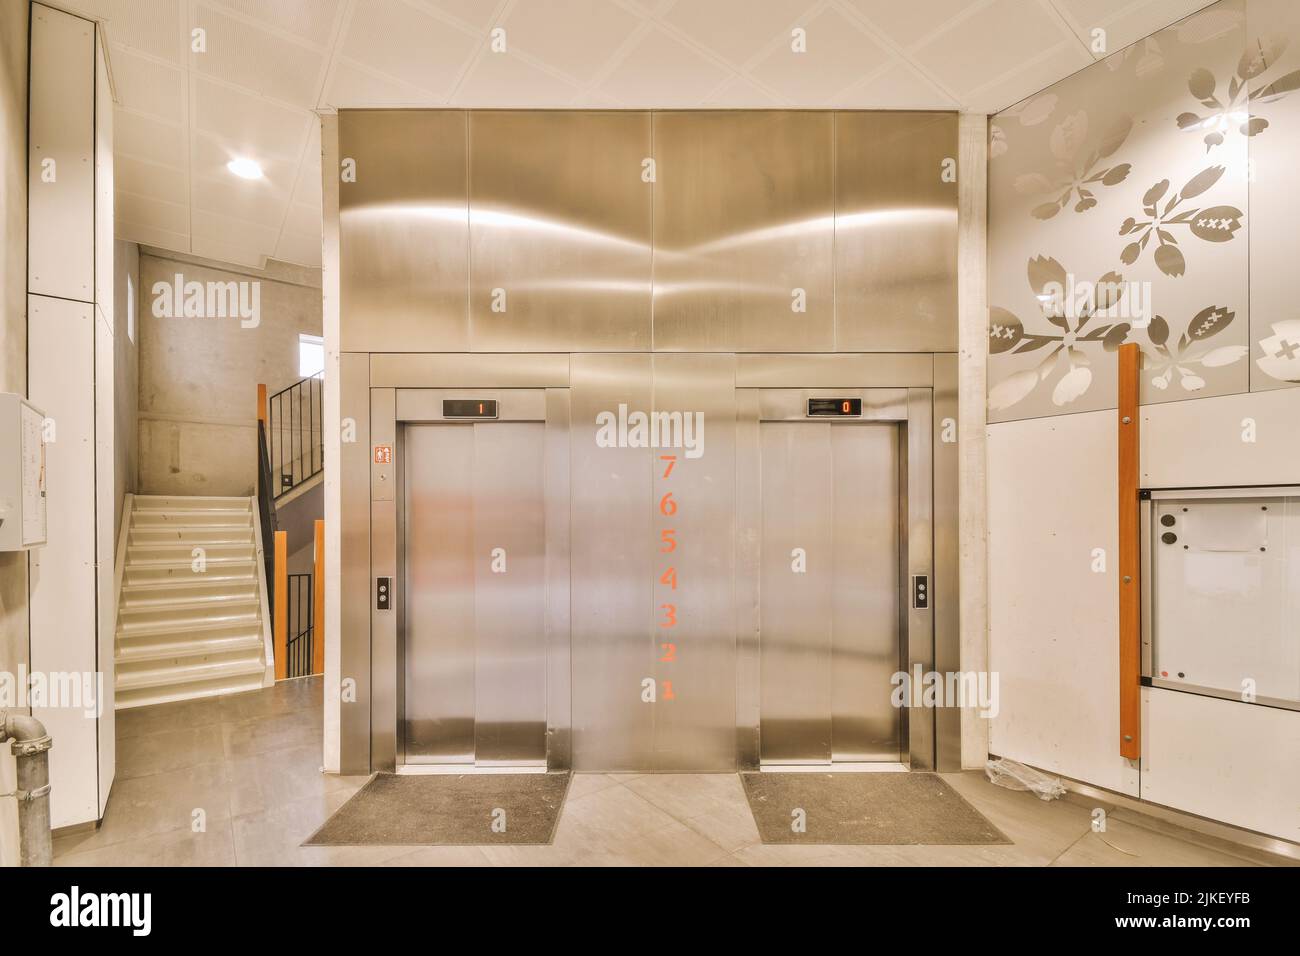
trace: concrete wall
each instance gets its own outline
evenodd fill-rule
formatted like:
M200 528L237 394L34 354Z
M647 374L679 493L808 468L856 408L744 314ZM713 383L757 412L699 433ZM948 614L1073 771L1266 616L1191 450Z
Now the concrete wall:
M27 139L28 5L24 3L0 3L0 145L0 228L4 239L0 247L0 391L26 393L26 317ZM27 556L24 552L0 554L0 672L14 673L28 665ZM16 809L13 800L0 800L0 866L18 864ZM15 789L13 760L6 747L0 747L0 794Z
M321 296L319 272L304 269L242 270L188 257L172 257L148 248L140 253L139 342L139 414L138 491L143 494L253 495L256 477L256 389L261 382L273 393L299 380L298 334L321 334ZM258 321L230 317L170 315L160 295L169 296L178 274L182 283L257 283Z

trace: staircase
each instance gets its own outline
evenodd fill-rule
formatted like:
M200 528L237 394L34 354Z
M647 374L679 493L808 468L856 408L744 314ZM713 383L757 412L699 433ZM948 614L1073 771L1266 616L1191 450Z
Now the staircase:
M116 709L258 689L274 682L263 556L255 498L221 497L132 496L119 547L119 598L116 637Z

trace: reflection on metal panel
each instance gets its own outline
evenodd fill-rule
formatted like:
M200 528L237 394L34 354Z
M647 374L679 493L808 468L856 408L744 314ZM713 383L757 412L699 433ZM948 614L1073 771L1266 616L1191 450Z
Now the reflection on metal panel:
M892 679L900 667L898 557L899 545L898 502L899 454L898 425L882 424L857 426L825 425L831 432L833 483L832 575L832 758L839 762L900 760L900 711L891 704Z
M911 575L933 576L932 459L932 398L930 389L908 389L907 449L901 467L904 476L906 528L903 538L905 555L900 563L905 580L910 584ZM919 666L921 675L933 671L935 659L933 602L927 609L915 609L911 600L903 603L902 618L906 623L908 671L915 677ZM935 770L935 710L913 708L904 714L911 770Z
M370 581L376 597L380 579L387 579L390 609L382 608L377 598L370 601L371 613L369 669L371 674L371 731L370 758L374 768L389 771L395 769L398 746L397 721L399 690L398 626L405 603L391 588L399 573L397 497L401 482L400 471L394 467L392 454L372 456L370 467L370 538L371 544ZM370 389L371 448L398 448L398 435L394 420L395 393L394 389Z
M959 518L959 449L957 428L958 412L958 360L955 354L934 355L933 424L933 484L934 570L932 582L935 659L935 670L944 675L962 670L960 658ZM936 769L942 772L961 770L961 710L953 706L936 709Z
M737 723L737 770L753 770L759 767L760 676L760 608L762 499L761 494L759 389L738 388L736 392L736 519L735 600L737 655Z
M343 168L339 190L340 218L340 292L342 349L354 351L424 351L469 350L466 280L468 244L465 113L448 111L348 111L338 114L340 162L356 164L354 182Z
M832 354L754 354L737 356L737 387L754 388L811 387L823 388L892 387L922 387L931 385L933 370L930 354Z
M572 552L571 559L572 586L573 764L574 770L645 771L653 769L654 703L642 702L642 681L654 676L657 637L646 609L650 602L656 551L652 517L652 458L650 448L597 446L596 415L604 411L617 414L621 403L636 411L650 409L652 399L650 354L576 354L572 356L571 419Z
M476 764L546 765L545 533L544 485L544 423L475 423L473 475L474 562L473 566L476 650Z
M526 388L567 387L569 382L569 356L565 354L501 354L439 353L397 354L372 353L370 357L371 378L375 386L420 388L434 381L447 388Z
M470 113L470 311L474 351L644 350L650 346L651 185L641 179L642 160L650 155L650 118L647 112L481 111Z
M474 459L474 426L421 425L404 428L405 621L403 655L405 708L401 716L405 763L473 763L475 754L475 557L473 493Z
M823 763L831 760L832 675L831 610L834 590L832 540L834 486L829 423L765 422L760 425L762 501L760 609L761 629L761 754L763 762L780 764Z
M655 555L649 611L656 619L658 701L655 705L655 770L682 772L732 771L735 767L736 727L736 664L733 589L734 574L735 422L734 355L655 355L653 361L653 411L669 415L670 427L692 415L703 425L695 450L677 447L661 432L661 447L654 452L653 476L654 532L644 545ZM673 695L669 700L663 691L670 681ZM671 605L671 619L663 605Z
M572 764L571 730L570 565L570 404L568 388L546 389L546 426L544 455L546 530L546 606L547 702L547 765L550 770L568 770Z
M654 114L655 187L654 192L654 348L663 350L814 351L834 349L832 257L832 116L828 112L667 112Z
M370 730L371 579L370 574L371 535L370 518L370 424L368 360L365 354L343 353L339 360L340 416L356 425L356 441L339 444L340 516L340 679L354 681L355 699L341 703L339 765L341 774L371 773Z
M846 112L836 114L835 282L836 306L836 348L851 351L905 351L956 350L956 315L957 189L954 170L950 178L944 176L944 162L957 157L957 116L949 113Z

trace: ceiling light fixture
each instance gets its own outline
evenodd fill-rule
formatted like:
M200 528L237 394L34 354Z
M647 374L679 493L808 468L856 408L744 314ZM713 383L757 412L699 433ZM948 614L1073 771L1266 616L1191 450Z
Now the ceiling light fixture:
M234 158L227 163L227 169L235 175L245 179L253 180L263 178L263 172L261 166L253 160L245 158Z

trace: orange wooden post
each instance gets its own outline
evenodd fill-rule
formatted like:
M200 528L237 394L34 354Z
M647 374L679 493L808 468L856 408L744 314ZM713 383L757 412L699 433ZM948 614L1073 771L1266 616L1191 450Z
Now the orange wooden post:
M275 531L274 536L274 598L273 617L275 668L276 680L284 680L287 676L288 606L287 556L287 531Z
M1139 382L1141 353L1137 344L1129 343L1120 347L1118 359L1118 521L1119 533L1119 655L1120 753L1124 758L1139 759L1141 754L1140 673L1140 626L1141 622L1139 488L1140 478Z
M324 576L325 566L324 543L324 519L316 519L314 523L314 563L313 586L313 651L312 674L323 674L325 638L324 619L325 589Z
M265 384L259 383L257 387L257 421L263 425L264 431L267 425L267 392ZM259 494L261 491L260 485L261 477L260 453L259 448L255 485ZM269 433L265 436L269 444L270 438Z

